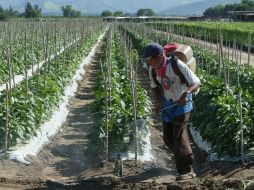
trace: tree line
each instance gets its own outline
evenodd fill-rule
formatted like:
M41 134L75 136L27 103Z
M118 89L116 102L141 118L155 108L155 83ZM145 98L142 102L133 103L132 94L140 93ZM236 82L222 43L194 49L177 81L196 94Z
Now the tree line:
M241 0L241 2L239 3L230 4L222 5L218 5L214 7L211 7L205 10L203 14L206 17L220 17L224 18L229 16L228 10L229 11L254 11L254 1L252 0Z
M30 18L38 18L42 17L42 13L41 10L37 4L33 5L29 2L27 2L25 6L25 11L22 13L21 13L16 10L14 10L10 5L10 8L8 9L3 9L3 8L0 4L0 20L5 20L9 18L21 17ZM81 17L81 12L74 9L73 9L71 5L61 6L62 13L64 17L68 17L72 18L77 17Z
M116 16L114 17L129 16L132 14L128 13L124 13L121 11L112 12L108 10L106 10L102 12L101 15L103 17ZM135 15L138 16L155 16L156 14L153 10L149 8L150 9L139 9L136 13Z
M241 2L232 4L220 5L206 9L203 14L206 17L212 17L217 18L219 17L224 18L229 16L228 10L229 11L253 11L254 9L254 0L241 0ZM10 5L10 9L4 9L0 4L0 20L5 20L8 18L18 17L33 18L38 18L42 17L42 15L41 10L37 4L33 5L29 2L27 2L25 6L25 10L23 13L19 13L18 11L13 9ZM82 15L80 11L76 10L70 5L66 5L61 7L63 17L71 17L69 18L81 17ZM125 13L121 11L117 11L113 12L109 10L106 10L101 13L102 18L103 17L114 16L116 17L131 16L131 14L129 13ZM138 16L155 16L156 14L152 9L148 8L146 9L140 9L134 14L133 15Z
M38 18L42 17L42 11L37 4L33 5L29 2L27 2L25 6L25 11L22 13L21 13L16 10L14 10L10 5L10 8L8 9L3 9L3 8L0 4L0 20L5 20L9 18L21 17L30 18ZM82 15L80 11L76 10L75 10L71 5L61 6L62 14L65 17L75 18L83 16ZM112 16L118 17L125 16L129 16L132 14L126 13L121 12L123 11L118 11L112 12L108 10L106 10L101 13L102 18L103 17ZM139 9L136 14L138 16L154 16L156 15L154 11L151 9Z

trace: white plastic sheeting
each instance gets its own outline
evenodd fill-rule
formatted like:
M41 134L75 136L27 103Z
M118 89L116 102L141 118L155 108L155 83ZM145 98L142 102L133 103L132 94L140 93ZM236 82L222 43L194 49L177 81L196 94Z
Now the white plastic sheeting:
M137 137L138 144L137 151L137 160L142 161L152 161L154 157L152 154L152 149L150 137L151 135L149 125L146 121L142 119L138 119L137 122L137 126L138 130ZM113 153L113 158L117 158L119 154L122 160L133 160L135 157L135 151L134 153L135 146L135 142L133 141L129 146L127 151L123 152L119 151ZM134 127L134 122L132 122L130 123L125 125L125 127ZM126 139L126 141L130 142L130 139Z
M209 152L211 151L211 144L204 140L203 139L198 131L197 131L192 127L190 127L190 131L194 141L197 146L202 150L208 153Z
M192 136L195 143L199 148L209 154L208 155L207 161L214 161L218 160L227 161L237 161L241 160L241 157L232 157L228 156L220 157L219 154L213 151L212 152L212 148L211 143L210 143L205 140L203 140L199 132L192 127L190 127L190 131ZM254 154L254 152L250 153L248 153L244 156L244 160L249 160L253 158Z
M147 143L142 149L143 152L141 154L138 150L137 160L144 161L142 162L147 161L152 161L154 157L151 152L152 148L150 138L151 134L150 133L150 129L149 132L146 136L145 140ZM121 156L122 160L130 160L135 158L135 153L131 152L126 152L128 153L122 153Z
M60 104L59 103L59 108L58 110L54 112L51 119L45 123L37 130L36 135L25 144L18 146L15 147L8 151L9 157L12 161L13 160L26 164L31 164L31 162L28 157L29 156L36 156L36 155L43 146L44 145L49 142L50 138L51 137L57 133L62 125L65 121L69 112L68 108L67 107L69 103L68 102L69 98L73 96L74 96L78 86L78 81L82 79L82 78L85 73L84 66L89 64L92 60L92 58L95 54L96 49L99 44L106 33L105 31L98 39L97 43L94 46L91 50L88 56L83 60L75 74L70 85L66 87L64 92L64 96Z
M45 61L43 61L38 64L34 64L32 68L27 71L27 77L29 78L33 76L33 72L37 71L38 70L44 65ZM13 80L11 80L11 87L8 88L14 88L14 84L17 85L19 85L25 78L25 76L23 75L15 75ZM50 56L49 61L53 59L57 56L61 54L64 51L71 46L77 42L75 40L74 42L70 44L64 48L63 48L55 54ZM6 89L6 84L0 84L0 92ZM77 41L79 41L78 39ZM14 79L14 83L13 81ZM9 83L8 84L9 86Z

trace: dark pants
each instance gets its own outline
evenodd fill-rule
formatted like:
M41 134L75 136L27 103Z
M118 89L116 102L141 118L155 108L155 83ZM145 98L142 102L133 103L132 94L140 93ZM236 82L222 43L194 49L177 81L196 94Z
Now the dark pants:
M168 123L163 121L163 138L164 142L170 150L174 153L174 157L177 170L180 175L183 174L188 173L191 171L194 157L190 143L188 132L188 127L187 123L189 119L190 113L186 113L186 114L178 116L174 119L172 123Z

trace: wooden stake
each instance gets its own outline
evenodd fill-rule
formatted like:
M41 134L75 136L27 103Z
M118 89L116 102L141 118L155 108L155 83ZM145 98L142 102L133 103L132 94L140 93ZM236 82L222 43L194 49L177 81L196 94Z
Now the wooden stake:
M33 20L32 31L32 37L31 41L32 39L31 44L31 51L33 56L32 57L32 74L34 74L34 54L35 56L34 51L34 25L35 25Z
M11 43L12 39L11 34L12 28L10 24L9 33L8 31L9 35L9 49L8 58L9 56L8 61L9 63L8 64L11 71L11 74L9 74L9 80L12 80L13 86L14 87L16 86L15 81L15 77L13 64L12 57L12 41ZM11 81L10 84L8 85L11 85Z
M5 133L5 149L7 152L8 148L8 135L9 119L9 90L8 83L6 83L6 118Z
M104 158L107 163L108 161L109 156L108 143L109 139L108 138L108 130L109 126L108 125L109 121L108 104L108 83L109 75L108 68L104 79L105 83L104 83L105 99L105 112L106 116L105 121L105 140L104 144L105 150L105 158Z
M58 57L57 52L57 23L55 23L54 34L54 52L55 56L54 61L55 61L55 65L57 65L57 69L59 69L59 66L57 60Z
M244 141L243 126L242 109L242 100L241 95L242 97L242 91L240 83L240 64L238 60L237 61L237 79L238 93L238 97L239 111L240 127L240 131L241 147L241 160L243 166L244 164Z
M10 53L11 41L10 34L9 32L9 36L7 44L8 44L10 45L7 45L6 54L7 61L8 67L8 76L9 88L8 92L10 95L11 98L12 96L12 76L11 72L12 74L11 57L11 51ZM12 107L11 101L9 106L12 113L13 112Z
M44 55L44 88L46 88L47 75L49 72L48 67L49 69L48 62L48 40L49 42L48 37L48 33L47 31L46 38L45 50Z
M26 88L25 93L27 100L28 98L28 79L27 72L28 68L27 63L27 31L25 28L25 90Z
M223 67L224 80L225 88L226 96L228 96L228 85L227 78L227 74L224 61L223 50L223 37L221 32L220 34L220 55L222 56L220 56Z
M133 106L134 125L134 129L135 145L135 165L137 166L138 147L138 142L137 137L138 139L138 134L137 117L137 89L135 70L134 68L135 64L138 64L137 60L139 59L133 56L130 58L132 58L131 63L132 61L131 68L131 88L132 92Z
M250 65L250 58L251 44L251 34L253 33L249 32L248 37L248 42L249 40L248 45L248 65Z

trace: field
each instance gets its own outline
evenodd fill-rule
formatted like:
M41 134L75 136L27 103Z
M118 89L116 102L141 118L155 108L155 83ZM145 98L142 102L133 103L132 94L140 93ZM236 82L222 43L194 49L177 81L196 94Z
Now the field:
M88 19L65 19L40 21L1 22L0 48L2 53L0 64L0 189L202 189L252 189L254 182L253 174L254 122L254 56L251 50L254 47L250 32L252 25L248 26L244 23L236 23L232 24L202 23L202 32L200 23L191 22L179 23L109 23ZM141 57L145 46L151 42L157 42L163 45L175 41L192 46L197 63L196 72L202 83L200 92L194 97L195 107L191 119L190 134L195 157L194 169L198 177L192 180L176 182L175 179L177 174L174 163L174 156L163 143L160 117L153 113L154 101L151 92L147 68Z

